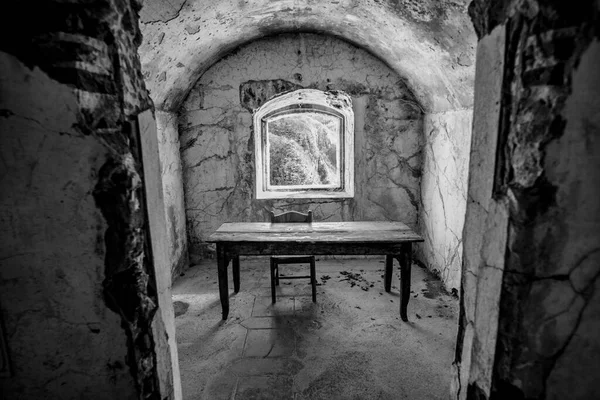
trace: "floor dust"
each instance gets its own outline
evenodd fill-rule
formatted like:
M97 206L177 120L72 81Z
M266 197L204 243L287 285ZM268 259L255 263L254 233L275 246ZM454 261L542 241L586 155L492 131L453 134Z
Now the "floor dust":
M449 294L445 289L441 280L434 275L433 273L428 270L422 268L424 272L425 276L424 281L426 284L426 288L421 290L423 295L427 298L431 299L435 299L443 295L448 296Z
M387 393L377 386L376 378L373 375L370 356L365 353L357 351L352 351L344 354L334 356L330 361L325 370L314 380L310 384L308 388L298 394L297 399L326 400L334 398L355 399L362 399L366 400L377 399L392 399L396 398L393 394Z
M295 280L289 285L282 283L277 289L277 304L271 304L268 257L241 259L241 291L230 296L230 314L226 322L222 320L214 260L193 267L173 285L173 297L176 316L176 329L184 399L230 400L275 399L309 400L434 399L446 398L449 390L450 372L456 332L457 300L446 293L433 275L417 265L413 265L412 294L408 309L410 323L400 321L399 314L398 271L395 263L392 292L386 293L383 287L383 259L365 259L321 260L317 262L317 303L311 301L311 288L308 280ZM307 266L292 266L290 273L302 272Z

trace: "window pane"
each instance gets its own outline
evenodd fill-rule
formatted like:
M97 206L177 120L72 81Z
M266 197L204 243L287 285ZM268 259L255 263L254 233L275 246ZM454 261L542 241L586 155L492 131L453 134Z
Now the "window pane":
M299 89L275 96L256 110L253 117L255 156L255 187L257 199L285 199L352 198L354 194L354 118L351 96L340 91L326 92L314 89Z
M325 113L312 111L308 112L296 112L280 115L267 120L267 137L269 173L269 183L274 189L292 186L300 188L333 188L341 186L340 153L341 121L339 117Z

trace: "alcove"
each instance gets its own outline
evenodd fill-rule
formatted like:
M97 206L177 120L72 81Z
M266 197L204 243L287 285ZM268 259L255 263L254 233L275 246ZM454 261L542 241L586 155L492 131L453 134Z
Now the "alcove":
M272 209L312 209L316 220L338 221L363 220L399 220L416 229L418 225L421 167L423 148L423 109L403 78L367 51L335 37L310 33L287 33L257 40L240 47L217 62L202 75L191 90L178 113L189 246L192 259L206 256L210 251L204 240L225 221L266 221L265 211ZM268 101L284 93L302 88L324 91L340 90L348 94L352 106L354 134L354 195L334 198L257 199L255 193L255 170L256 150L253 114Z

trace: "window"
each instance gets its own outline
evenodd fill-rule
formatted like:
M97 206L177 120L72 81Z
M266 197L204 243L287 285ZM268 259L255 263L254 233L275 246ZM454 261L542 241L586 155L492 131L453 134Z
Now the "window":
M327 92L311 89L300 89L274 98L266 103L256 111L254 117L256 176L256 199L292 198L347 198L354 196L353 156L354 122L351 99L348 95L342 92Z

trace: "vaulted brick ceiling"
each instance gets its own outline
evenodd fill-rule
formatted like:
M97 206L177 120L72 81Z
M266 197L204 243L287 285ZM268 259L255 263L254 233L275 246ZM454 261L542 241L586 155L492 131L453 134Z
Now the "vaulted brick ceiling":
M438 112L472 107L476 36L467 13L468 0L347 0L331 1L309 0L145 0L141 12L141 24L144 37L140 52L144 72L148 88L157 108L164 110L176 110L196 80L216 61L240 45L267 35L283 32L314 32L337 36L369 51L381 59L405 79L427 112Z

